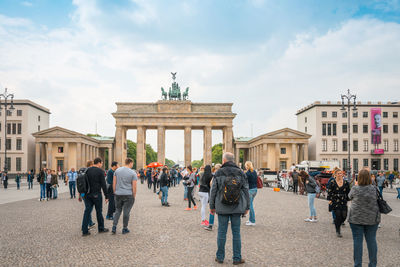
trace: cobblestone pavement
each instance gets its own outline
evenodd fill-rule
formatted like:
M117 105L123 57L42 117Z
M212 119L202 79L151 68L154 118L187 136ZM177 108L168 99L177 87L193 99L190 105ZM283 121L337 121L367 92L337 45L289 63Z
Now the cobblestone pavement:
M187 203L183 201L183 187L172 188L169 193L169 201L172 207L161 207L159 200L145 185L139 185L137 198L132 212L129 227L132 233L122 236L120 224L116 236L107 233L98 235L96 228L91 230L92 236L82 237L80 229L83 210L83 204L69 198L67 193L61 194L58 200L40 203L37 198L0 205L0 266L169 266L218 266L214 261L215 256L217 231L207 232L200 225L200 210L188 212L184 210ZM258 191L255 201L257 224L254 228L242 225L242 255L246 262L246 266L352 266L352 241L350 228L347 223L343 230L343 239L336 238L326 200L316 200L316 206L319 219L319 223L306 223L302 220L308 215L307 197L285 192L275 192L266 188ZM382 227L378 232L378 266L398 266L400 259L399 217L382 215ZM232 265L232 238L229 232L227 241L225 265ZM364 247L364 263L367 262L367 253ZM393 201L398 215L399 203ZM106 221L106 227L111 228L111 221Z

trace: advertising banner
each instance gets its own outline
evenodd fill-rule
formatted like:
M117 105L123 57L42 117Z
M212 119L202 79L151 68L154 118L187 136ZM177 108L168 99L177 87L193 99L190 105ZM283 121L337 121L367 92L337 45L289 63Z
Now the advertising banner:
M371 141L372 139L372 144L381 144L381 140L382 124L381 112L381 108L371 108L371 132L372 136Z

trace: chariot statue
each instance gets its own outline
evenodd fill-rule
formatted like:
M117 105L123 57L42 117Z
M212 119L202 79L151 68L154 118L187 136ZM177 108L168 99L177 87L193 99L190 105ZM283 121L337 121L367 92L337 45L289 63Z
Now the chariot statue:
M182 95L179 84L175 81L177 72L173 73L171 71L173 81L171 87L169 87L168 93L163 89L165 88L161 87L161 94L162 100L188 100L189 88L188 86Z

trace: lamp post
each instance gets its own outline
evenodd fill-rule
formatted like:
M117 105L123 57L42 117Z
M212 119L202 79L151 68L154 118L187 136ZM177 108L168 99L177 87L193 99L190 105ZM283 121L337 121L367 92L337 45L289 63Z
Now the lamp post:
M351 94L349 89L348 88L347 95L341 95L342 102L342 106L341 110L346 112L346 108L345 105L347 105L348 128L348 155L347 170L347 174L348 180L351 176L351 164L350 137L350 129L351 129L350 125L350 121L351 117L350 110L351 106L353 106L352 110L355 111L357 110L356 105L356 95ZM347 103L345 103L346 101L347 99Z
M13 102L14 94L8 93L7 87L6 89L5 87L5 92L2 94L0 94L0 101L3 99L4 99L4 103L2 103L0 102L0 110L2 110L1 105L2 104L4 104L5 110L4 128L4 150L5 148L4 156L5 154L4 161L4 172L8 172L7 165L7 127L7 120L8 112L7 107L9 103L11 105L9 109L12 110L14 110ZM11 100L8 104L8 99L12 99Z

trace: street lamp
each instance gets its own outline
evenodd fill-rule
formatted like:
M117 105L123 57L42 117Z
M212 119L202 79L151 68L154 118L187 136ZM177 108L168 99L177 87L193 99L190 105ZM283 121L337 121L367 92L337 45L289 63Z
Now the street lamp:
M357 110L356 105L356 95L353 95L351 94L349 89L348 88L347 95L341 95L342 102L342 106L341 110L344 111L346 111L345 105L347 105L347 109L348 125L348 153L347 172L347 176L349 180L351 176L351 160L350 141L350 128L351 130L350 124L350 120L351 116L350 111L351 106L353 106L352 111L353 109L353 112ZM347 104L345 102L347 99Z
M5 143L4 150L5 148L4 156L5 154L4 161L4 172L7 172L7 128L7 120L8 112L7 107L9 103L11 105L9 109L12 110L14 110L13 102L14 96L14 94L12 94L8 93L7 88L5 88L5 92L2 94L0 94L0 110L2 110L1 105L2 104L4 104L5 110L4 130L4 145ZM7 99L11 99L10 103L6 102L9 100ZM4 99L4 103L1 103L1 100Z

